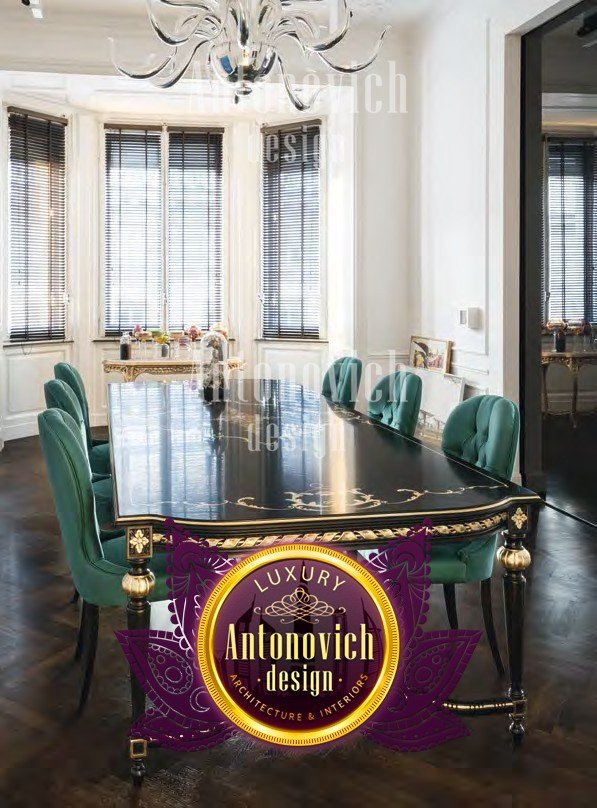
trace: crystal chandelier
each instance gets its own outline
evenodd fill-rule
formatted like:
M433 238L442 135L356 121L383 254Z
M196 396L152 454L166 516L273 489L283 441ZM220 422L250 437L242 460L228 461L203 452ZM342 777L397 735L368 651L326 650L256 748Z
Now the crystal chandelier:
M132 72L114 63L119 72L131 78L150 80L157 86L165 88L173 86L181 79L203 49L208 70L234 91L235 101L251 94L254 85L267 79L277 65L287 94L298 111L308 110L314 102L317 92L307 101L301 99L288 74L285 61L279 50L280 43L291 40L297 43L304 57L314 54L328 67L340 73L349 74L360 72L372 64L378 56L383 39L389 28L383 29L372 55L358 63L338 64L327 54L345 38L349 30L352 16L346 0L341 0L342 20L337 30L321 40L319 28L311 15L297 10L300 0L157 0L161 5L179 8L180 16L171 30L166 30L154 13L152 0L147 0L149 18L155 34L170 50L170 54L157 65L144 72Z

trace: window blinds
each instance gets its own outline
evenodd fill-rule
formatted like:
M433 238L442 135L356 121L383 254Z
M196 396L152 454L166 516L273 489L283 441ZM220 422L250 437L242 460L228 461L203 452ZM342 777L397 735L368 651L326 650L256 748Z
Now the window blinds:
M10 315L9 336L12 341L55 340L65 339L66 321L66 209L65 122L31 113L9 110L10 208L10 280L9 303Z
M320 129L319 121L299 126L263 130L262 280L263 336L267 338L319 338L321 301L320 270Z
M193 324L206 330L222 317L222 133L218 131L173 131L169 133L168 214L168 328L180 330Z
M548 318L552 320L561 318L573 321L585 319L597 323L597 297L595 264L597 256L597 152L594 139L565 139L549 138L547 142L547 183L545 268L543 282Z
M130 331L138 324L147 329L157 329L163 326L163 255L161 130L117 128L105 131L105 256L104 301L105 332L107 336L119 335L124 331Z
M222 240L223 206L222 186L223 142L222 130L193 130L132 129L124 128L108 128L106 135L105 334L109 336L132 330L137 323L148 329L180 330L193 324L205 329L222 318L223 272Z

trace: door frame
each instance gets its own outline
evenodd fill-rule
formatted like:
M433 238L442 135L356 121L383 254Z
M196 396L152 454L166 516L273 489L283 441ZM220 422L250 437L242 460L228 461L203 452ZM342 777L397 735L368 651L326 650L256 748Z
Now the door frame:
M543 197L542 89L542 42L545 35L583 13L597 9L597 0L584 0L522 36L521 41L521 105L520 224L520 341L519 345L521 432L520 465L523 482L526 486L542 494L546 493L547 483L543 454L542 376L541 362L542 334L541 266L543 247L542 217Z

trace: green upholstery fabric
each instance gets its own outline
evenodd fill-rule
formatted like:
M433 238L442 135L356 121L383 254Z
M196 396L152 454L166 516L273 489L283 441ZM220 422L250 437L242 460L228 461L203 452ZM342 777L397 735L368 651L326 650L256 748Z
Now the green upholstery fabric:
M327 371L322 384L322 395L337 404L354 408L358 394L362 372L362 361L352 357L344 357L335 361Z
M477 582L491 578L497 549L497 534L482 541L472 542L444 543L440 540L432 543L430 569L430 579L432 583L452 584Z
M111 460L109 443L95 443L89 451L89 456L91 467L96 473L110 475L111 473Z
M517 450L520 424L517 406L507 399L498 396L484 395L474 397L463 402L454 409L447 420L442 438L442 448L446 454L476 466L483 470L507 480L511 479Z
M109 474L111 470L108 442L104 440L95 440L92 436L89 417L89 407L82 378L76 368L68 363L59 363L54 366L55 378L64 382L71 388L79 403L83 418L90 462L92 468L95 472Z
M501 478L509 480L512 476L518 443L520 421L517 407L509 400L496 396L478 396L460 403L449 416L442 436L442 448L447 455L465 461ZM493 535L484 541L448 543L432 542L430 578L433 583L449 584L477 582L491 578L497 547L497 536Z
M97 520L100 525L114 522L113 494L112 479L109 475L93 482L92 485L95 499Z
M81 408L77 397L68 384L55 378L44 385L44 393L47 407L59 409L69 414L79 426L81 437L81 444L88 453L86 442L86 432ZM103 475L94 473L92 482L96 503L97 518L100 525L114 521L112 482L110 475ZM95 467L104 469L106 462L97 463L97 452L102 450L104 446L92 447L92 451L95 455ZM107 458L109 468L109 451Z
M68 561L76 588L86 603L101 606L123 605L127 602L122 586L122 578L128 569L119 543L109 550L112 561L106 557L100 537L96 516L91 473L84 449L81 445L79 427L67 413L58 409L49 409L38 416L40 439L59 523ZM161 560L156 566L156 586L152 594L152 600L164 599L167 595L166 578Z
M82 438L87 446L87 436L84 419L81 407L78 399L71 387L63 381L55 379L44 383L44 393L47 409L56 408L68 413L79 426Z
M376 385L371 394L368 404L368 416L408 436L414 435L418 419L422 393L422 383L420 377L411 373L401 371L386 376Z

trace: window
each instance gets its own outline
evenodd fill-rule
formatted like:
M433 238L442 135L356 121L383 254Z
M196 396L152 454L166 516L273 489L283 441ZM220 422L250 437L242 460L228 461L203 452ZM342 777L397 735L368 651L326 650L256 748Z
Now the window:
M104 334L115 337L139 324L147 329L182 329L194 324L205 330L222 317L222 162L223 138L221 130L185 130L113 128L106 129L105 255Z
M65 339L66 321L66 185L65 142L66 122L16 110L9 110L10 204L10 226L9 337L12 341L59 340Z
M545 254L543 278L544 320L597 321L596 267L597 255L597 152L595 139L564 139L548 138L547 143L547 166Z
M320 337L321 303L320 250L320 123L315 122L299 126L263 130L262 290L262 332L264 338L316 339Z

